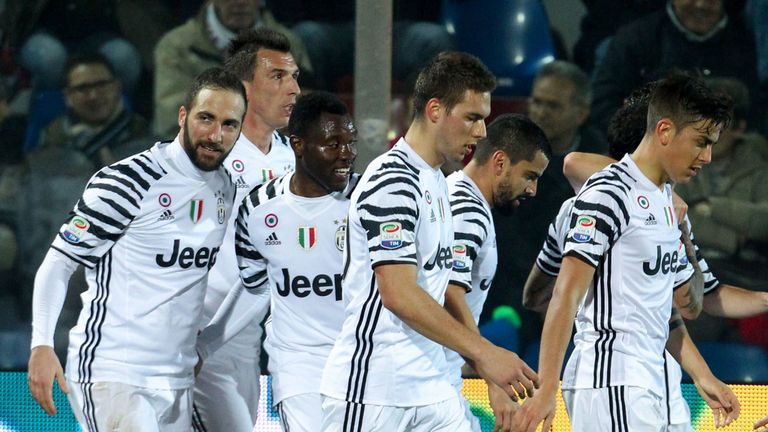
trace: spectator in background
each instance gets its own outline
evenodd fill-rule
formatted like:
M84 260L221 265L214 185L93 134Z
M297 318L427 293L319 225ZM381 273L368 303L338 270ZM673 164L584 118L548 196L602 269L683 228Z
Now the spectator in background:
M154 130L160 137L169 137L176 133L177 129L176 119L178 106L182 103L189 84L199 72L213 66L221 66L224 62L227 48L237 34L246 30L263 27L281 32L288 37L293 56L303 74L312 73L312 67L302 42L285 27L278 23L269 11L263 5L261 0L212 0L204 4L197 16L190 19L184 24L168 32L158 43L155 50Z
M73 52L99 51L110 61L127 91L131 92L135 87L141 73L141 61L137 49L122 37L114 0L8 0L5 5L5 11L3 15L4 45L14 51L18 50L18 62L31 73L34 86L39 89L55 89L60 88L68 55Z
M744 84L734 79L709 79L709 84L714 90L726 93L734 100L734 114L731 126L722 132L719 141L712 149L712 165L707 167L688 183L678 185L675 190L689 205L688 215L696 229L697 239L703 253L716 273L724 280L744 286L768 288L766 266L768 262L768 226L764 223L768 217L768 164L765 158L768 146L765 138L754 132L747 132L748 122L749 93Z
M520 331L521 347L540 337L542 320L539 315L522 307L522 290L525 278L538 253L538 247L546 238L548 222L557 214L562 202L575 194L562 172L563 160L566 154L575 150L599 153L604 153L604 147L599 145L594 132L583 126L589 114L591 91L587 75L574 64L562 61L554 61L543 66L537 74L529 101L528 115L544 132L551 144L552 152L549 167L539 180L537 199L524 201L513 215L504 216L494 212L494 218L497 229L497 237L500 249L517 251L513 254L500 254L498 270L481 319L485 322L499 305L510 305L520 313L522 320ZM525 225L524 231L518 228Z
M296 23L293 29L305 43L315 72L316 82L319 88L333 91L338 79L353 73L355 18L355 0L345 0L330 2L318 0L283 0L274 3L280 4L280 14L287 22ZM414 81L418 71L438 53L453 48L452 40L443 26L434 22L439 18L440 2L435 0L421 0L417 1L393 1L392 56L393 78L404 83Z
M723 0L694 1L690 0L670 0L665 8L639 19L620 29L609 45L607 54L596 70L593 84L594 98L590 122L604 138L609 120L632 90L648 82L663 78L673 69L681 69L707 76L724 76L740 78L752 92L757 90L757 61L754 39L740 14L728 14Z
M108 61L99 54L76 55L68 60L65 70L65 80L64 93L67 112L56 119L44 129L41 135L38 151L45 151L54 147L61 147L83 153L93 164L92 171L115 162L145 148L135 148L148 143L148 124L145 119L129 110L122 101L120 81L116 79L114 70Z

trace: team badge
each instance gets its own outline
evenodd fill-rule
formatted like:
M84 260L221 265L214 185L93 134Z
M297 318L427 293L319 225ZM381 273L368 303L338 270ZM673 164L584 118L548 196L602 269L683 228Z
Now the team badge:
M265 168L260 169L262 182L266 182L274 178L274 171L271 169Z
M644 196L641 195L637 197L637 202L640 207L644 209L648 209L650 204L649 205L649 200Z
M243 172L245 168L244 164L241 160L237 159L233 160L231 165L233 170L238 173L242 173Z
M159 195L158 200L159 204L163 207L166 208L170 206L172 202L171 196L167 193L163 193Z
M225 202L223 197L223 193L220 191L216 191L217 203L217 215L219 224L224 224L226 219L226 211Z
M402 246L402 225L398 222L387 222L380 224L380 245L386 249L396 249Z
M190 211L189 216L192 222L196 223L202 218L203 208L203 199L193 199L190 203Z
M299 227L297 230L297 238L299 246L304 250L308 251L315 246L316 242L316 228L312 226L307 227Z
M580 216L577 220L575 227L571 231L571 238L575 241L580 243L584 243L589 241L593 239L595 234L596 221L594 217L588 216Z
M278 224L278 218L276 214L270 213L265 216L264 221L265 225L269 228L273 228L277 226Z
M453 246L452 254L453 260L453 268L459 270L464 269L469 267L469 257L467 251L467 246L458 244Z
M346 239L346 225L340 225L337 229L335 235L335 242L336 246L339 251L344 251L345 247Z
M431 205L432 201L432 199L431 195L429 191L426 191L425 194L425 198L427 203Z
M69 223L62 234L64 238L68 241L72 243L76 243L80 241L83 235L89 230L90 224L87 220L79 216L74 216Z

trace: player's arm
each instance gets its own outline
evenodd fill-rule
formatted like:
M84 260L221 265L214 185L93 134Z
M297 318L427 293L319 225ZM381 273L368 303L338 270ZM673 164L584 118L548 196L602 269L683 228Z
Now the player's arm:
M568 343L571 337L574 319L579 303L585 294L594 276L595 268L575 255L568 255L563 259L560 272L557 278L543 328L539 360L539 372L541 379L541 386L534 397L523 405L515 420L516 430L528 432L533 432L542 421L544 422L543 430L549 430L555 415L556 394L560 383L559 379Z
M544 272L534 263L525 283L523 293L523 306L531 310L541 313L546 313L548 307L551 300L556 278Z
M52 396L53 382L55 378L63 392L68 392L61 364L53 349L54 334L57 322L66 297L69 280L77 267L76 263L60 252L51 247L36 273L33 290L32 330L31 353L28 365L28 385L31 393L36 402L50 415L55 415L57 411Z
M763 292L753 291L727 284L721 284L718 288L704 296L703 308L708 314L716 316L739 319L746 318L768 312L768 292Z
M768 430L768 416L765 417L757 421L753 426L753 430L758 430L758 429L762 430L763 431ZM761 428L763 428L764 429L759 429Z
M616 160L604 155L594 153L578 152L571 152L565 156L563 168L563 172L574 190L578 192L590 176L606 167L612 163L616 162Z
M454 318L447 310L431 297L417 283L417 266L410 264L380 264L373 269L375 273L383 306L420 334L460 354L474 367L481 377L488 379L503 388L513 399L533 393L533 389L538 385L538 378L534 371L519 358L516 354L496 346L465 325Z
M740 404L736 397L729 387L714 376L690 337L679 313L673 308L669 323L670 331L666 348L680 364L682 368L690 375L699 393L713 411L715 426L719 428L728 425L738 418L740 410Z

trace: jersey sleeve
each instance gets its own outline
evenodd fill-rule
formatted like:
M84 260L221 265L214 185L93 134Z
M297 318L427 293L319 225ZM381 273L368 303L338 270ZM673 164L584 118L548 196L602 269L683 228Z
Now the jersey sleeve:
M93 268L123 234L134 219L140 213L142 200L153 183L164 175L165 171L148 156L150 152L145 152L133 157L101 169L89 181L82 196L53 241L52 247L77 262L89 268Z
M249 290L262 286L268 281L267 264L257 247L256 234L259 225L253 221L254 213L260 202L266 199L265 194L267 189L274 190L274 180L255 189L244 198L240 206L235 224L235 248L240 274L244 287Z
M550 276L556 277L559 273L562 260L562 252L564 248L565 235L568 231L573 199L569 199L562 204L558 213L549 225L547 235L535 262L541 271Z
M617 189L604 186L595 186L585 190L575 199L567 230L562 256L575 256L592 266L597 267L601 258L607 251L619 238L627 227L629 222L629 214L625 204L627 196Z
M453 262L450 283L463 287L467 292L471 292L473 266L483 245L488 237L488 228L490 224L490 216L478 199L465 192L458 191L451 195L450 203L453 216L454 240L452 247Z
M693 244L695 252L695 256L704 277L704 295L715 292L720 285L720 282L709 267L701 252L694 235L690 221L687 215L685 217L685 223L687 223L689 228L691 243Z
M384 264L404 263L403 264L417 264L416 241L416 226L420 215L418 203L422 198L418 175L403 164L393 162L383 164L379 172L375 173L369 178L367 183L358 187L364 187L355 203L355 209L361 225L367 234L367 243L372 267Z

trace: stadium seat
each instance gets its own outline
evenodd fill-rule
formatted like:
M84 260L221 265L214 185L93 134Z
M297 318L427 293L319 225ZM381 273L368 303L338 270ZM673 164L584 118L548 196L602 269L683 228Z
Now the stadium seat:
M533 79L540 66L554 59L554 45L545 8L541 0L517 0L497 1L475 0L443 0L443 20L447 30L453 37L457 49L471 53L479 57L498 78L498 86L493 95L512 96L529 96Z
M716 377L727 383L768 384L768 353L759 347L736 343L714 342L699 342L697 346L703 357ZM690 381L689 377L684 373L683 380Z

